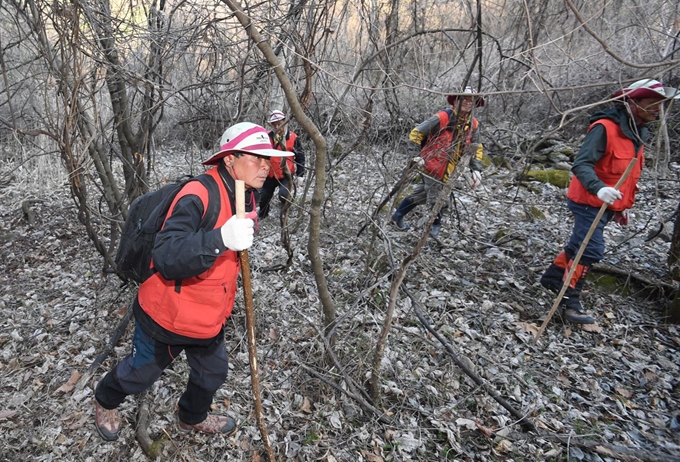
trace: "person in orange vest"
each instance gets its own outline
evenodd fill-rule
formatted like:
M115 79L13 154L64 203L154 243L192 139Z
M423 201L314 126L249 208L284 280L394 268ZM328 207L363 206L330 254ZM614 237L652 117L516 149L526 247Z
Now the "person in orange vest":
M457 163L467 149L474 149L474 155L470 162L471 175L469 181L472 188L479 186L481 182L483 147L479 140L479 121L471 115L474 108L484 106L484 99L476 95L477 91L468 86L461 93L448 95L447 100L452 107L439 112L410 131L409 140L421 147L420 156L412 159L421 166L423 181L417 184L413 192L402 200L391 217L391 221L401 230L408 230L409 226L402 219L417 206L427 203L433 206L444 184L455 169ZM436 237L441 229L441 211L436 218L430 231L430 236Z
M276 149L293 153L293 157L272 158L272 166L267 179L260 190L258 218L263 219L269 215L270 203L276 189L278 187L278 196L281 203L290 199L291 182L294 178L303 178L305 167L305 154L298 136L288 128L288 121L283 111L273 110L269 117L269 122L273 128L269 133L272 144Z
M587 134L572 166L573 176L567 192L567 204L574 217L572 234L567 244L542 275L540 282L547 289L555 293L559 293L583 242L602 205L606 203L607 208L585 248L559 306L563 317L575 324L593 324L596 320L584 310L581 303L581 293L590 267L604 258L605 243L603 233L605 226L612 220L624 226L628 221L627 212L634 204L637 185L644 162L644 146L649 134L647 124L657 120L663 101L670 98L678 98L677 90L666 87L658 80L644 79L635 82L610 96L616 99L616 107L599 112L591 116ZM634 168L618 190L614 188L633 158L638 158Z
M233 417L209 413L214 395L227 377L228 365L224 327L233 307L240 267L238 252L249 248L253 244L255 209L255 190L263 185L270 169L270 160L275 156L290 155L273 149L266 128L243 121L227 129L221 138L221 150L203 163L211 167L204 173L206 180L216 184L220 195L211 197L207 187L197 181L187 183L176 196L161 230L157 235L152 253L154 274L140 285L132 308L136 320L132 351L98 382L94 396L96 430L104 440L111 441L118 439L121 420L117 409L127 396L145 391L160 377L162 373L183 351L190 367L188 383L178 402L177 423L180 432L187 433L194 431L232 435L237 429ZM235 180L243 180L246 188L246 218L237 218L235 214ZM202 218L211 200L219 200L219 212L213 229L201 229Z

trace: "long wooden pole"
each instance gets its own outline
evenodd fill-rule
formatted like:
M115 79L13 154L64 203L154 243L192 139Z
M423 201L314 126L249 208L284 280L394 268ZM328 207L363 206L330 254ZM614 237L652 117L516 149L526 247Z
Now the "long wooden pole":
M543 333L547 325L556 311L568 287L579 262L592 235L597 227L597 226L609 204L603 203L598 212L574 259L570 269L563 283L563 285L551 309L536 335L534 342L535 345ZM637 162L636 156L631 161L621 177L613 188L618 190L630 173Z
M277 461L269 440L267 428L263 417L258 369L255 320L248 254L248 250L238 251L241 268L242 284L243 288L246 320L246 326L252 391L257 424L267 455L269 461L273 462ZM245 218L245 183L241 180L235 180L236 218Z

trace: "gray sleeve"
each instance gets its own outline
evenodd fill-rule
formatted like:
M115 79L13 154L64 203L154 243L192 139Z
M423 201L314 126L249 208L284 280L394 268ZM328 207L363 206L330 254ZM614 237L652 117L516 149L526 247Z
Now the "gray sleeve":
M439 117L437 114L421 123L415 128L426 137L433 134L438 132L440 129L440 121Z
M600 124L596 124L587 134L580 148L571 170L589 193L596 195L599 189L606 186L597 176L594 169L595 165L603 156L605 152L607 136L605 127Z
M221 229L205 230L200 228L203 212L203 205L199 197L191 194L181 198L166 221L162 230L157 234L152 254L154 268L165 278L169 280L184 279L199 275L212 267L217 257L228 250L221 239Z

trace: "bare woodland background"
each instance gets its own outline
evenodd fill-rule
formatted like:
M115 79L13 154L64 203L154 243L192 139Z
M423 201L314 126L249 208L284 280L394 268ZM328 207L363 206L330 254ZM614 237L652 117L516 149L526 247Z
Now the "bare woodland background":
M525 187L523 174L530 168L547 168L571 159L591 113L608 106L607 96L634 80L649 77L680 88L680 6L675 1L485 1L269 2L46 2L6 0L0 4L0 180L3 208L3 280L0 371L5 404L0 406L0 457L16 460L80 460L142 459L150 453L136 444L133 429L120 442L106 445L94 438L88 401L99 370L88 369L122 318L119 311L135 291L117 284L112 258L129 203L140 194L182 174L197 174L226 127L243 120L264 124L270 109L283 109L294 116L292 128L304 138L310 168L291 214L290 227L295 259L281 272L255 270L257 307L272 318L260 321L261 342L290 344L266 349L267 405L277 456L283 460L567 460L678 460L677 332L654 307L674 297L678 242L633 246L628 255L612 254L621 271L633 266L642 280L662 282L655 298L619 300L608 333L572 332L568 327L546 333L545 348L529 347L532 329L547 309L532 305L542 294L534 278L567 235L568 215L560 207L563 191L550 185ZM468 84L480 89L487 104L477 112L487 155L493 161L485 174L487 197L463 199L449 223L450 239L436 249L422 237L390 231L384 212L371 222L376 206L398 179L410 155L406 136L414 125L445 106L445 95ZM230 393L218 402L247 421L235 440L178 440L166 430L181 382L162 386L149 432L154 439L173 442L156 449L163 460L257 459L260 453L249 404L246 357L241 343L234 347ZM650 228L672 226L678 199L677 170L680 123L676 103L653 129L640 214ZM464 377L456 366L440 364L470 356L486 377L536 426L529 432L508 409L492 408L489 388ZM278 222L262 223L262 243L252 252L262 268L282 258ZM478 321L492 338L494 323L504 319L521 330L491 341L487 356L461 340L479 341ZM437 326L463 353L458 359L417 322L419 296ZM645 326L635 342L635 366L608 350L638 326ZM594 406L574 398L595 387L611 408L596 417L575 414ZM519 218L540 192L548 220L539 224ZM526 375L553 362L577 365L534 382ZM501 264L492 251L503 242L522 241ZM415 363L424 348L437 364L425 373ZM131 427L148 401L125 408ZM515 363L525 347L537 363ZM45 345L53 345L61 359L46 360ZM438 406L452 393L454 404L442 415ZM453 295L447 291L461 283L476 287ZM127 352L129 337L124 334L115 356ZM602 384L600 379L623 375L620 385ZM626 374L643 375L635 388ZM242 339L237 321L230 336ZM546 145L561 154L545 157ZM665 395L654 396L650 382ZM358 237L361 224L373 224Z

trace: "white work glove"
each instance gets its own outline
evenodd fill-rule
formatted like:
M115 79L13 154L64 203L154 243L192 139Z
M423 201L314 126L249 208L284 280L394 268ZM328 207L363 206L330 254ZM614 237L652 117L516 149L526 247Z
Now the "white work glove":
M251 218L237 218L234 214L221 228L221 234L224 245L229 249L235 251L240 251L245 250L252 246L253 242L254 228L254 220Z
M597 196L600 200L609 205L613 204L616 200L620 200L622 198L622 194L619 191L612 187L603 187L597 192Z
M474 170L471 173L469 180L470 186L473 189L481 185L482 176L481 172Z
M419 166L423 166L425 163L424 159L422 157L418 156L411 158L411 161Z

